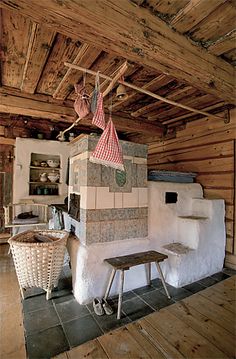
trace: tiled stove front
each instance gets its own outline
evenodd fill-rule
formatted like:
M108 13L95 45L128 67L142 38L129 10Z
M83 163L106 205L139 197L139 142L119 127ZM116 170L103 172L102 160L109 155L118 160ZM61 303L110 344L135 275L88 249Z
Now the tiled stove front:
M86 136L77 143L74 144L71 151L70 168L70 184L69 188L70 194L76 194L80 195L80 222L74 221L75 233L79 238L81 243L85 245L89 245L94 243L109 242L133 238L142 238L147 237L147 217L148 213L147 206L147 149L145 145L141 145L120 141L123 149L125 168L125 174L114 169L97 164L91 163L89 159L90 154L94 149L97 143L98 139L90 136Z
M102 262L105 258L141 250L141 247L146 248L148 232L148 204L147 181L147 146L124 141L120 141L123 150L125 170L125 174L114 169L89 162L89 156L95 148L99 138L91 136L85 136L77 142L71 145L70 168L69 199L73 193L80 196L80 205L79 222L69 216L66 224L69 231L72 225L78 240L70 241L69 248L72 266L74 296L81 303L87 302L96 296L100 296L104 294L109 267Z

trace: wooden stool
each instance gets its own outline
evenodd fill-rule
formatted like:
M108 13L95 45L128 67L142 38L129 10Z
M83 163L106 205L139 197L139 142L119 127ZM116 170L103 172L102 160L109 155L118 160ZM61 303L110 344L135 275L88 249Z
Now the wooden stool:
M104 261L108 263L113 267L105 294L104 299L106 300L109 295L116 271L120 270L119 296L118 303L117 319L120 319L121 313L122 297L123 293L124 275L124 271L129 269L134 266L142 264L148 264L148 286L151 282L151 262L155 262L164 288L167 296L170 300L170 296L167 289L161 268L160 267L159 262L161 262L168 258L168 256L164 254L154 251L147 251L145 252L141 252L128 255L105 259Z

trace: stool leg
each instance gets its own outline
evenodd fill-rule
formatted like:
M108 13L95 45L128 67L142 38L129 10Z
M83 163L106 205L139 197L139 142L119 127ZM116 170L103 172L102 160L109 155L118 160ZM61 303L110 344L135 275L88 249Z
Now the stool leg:
M151 262L147 263L147 283L150 287L151 283L151 263L149 263Z
M20 291L23 301L25 299L24 290L24 288L20 286Z
M46 300L52 299L51 298L51 294L52 288L51 287L47 289L46 294Z
M164 278L161 268L158 262L156 262L157 269L160 275L161 280L165 291L167 296L169 299L171 298L167 289Z
M121 270L120 273L120 280L119 293L118 304L117 319L119 320L121 316L121 312L122 300L123 291L124 277L124 270Z
M117 270L113 268L110 276L107 288L105 293L104 297L105 301L109 295L109 294L113 281L116 271Z

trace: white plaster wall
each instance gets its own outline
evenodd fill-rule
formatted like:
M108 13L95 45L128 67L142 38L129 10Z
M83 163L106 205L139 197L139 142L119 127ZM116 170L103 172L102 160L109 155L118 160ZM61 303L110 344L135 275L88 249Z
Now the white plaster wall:
M53 141L33 139L16 138L15 151L14 169L13 178L13 203L19 203L20 200L28 198L33 199L37 203L63 203L64 199L68 194L68 186L65 184L67 167L68 163L69 149L68 143L64 143L57 141ZM63 182L59 186L59 196L37 196L29 195L29 181L31 157L31 153L36 153L48 155L59 155L62 169L60 172L61 176L60 182ZM42 170L43 173L43 167Z

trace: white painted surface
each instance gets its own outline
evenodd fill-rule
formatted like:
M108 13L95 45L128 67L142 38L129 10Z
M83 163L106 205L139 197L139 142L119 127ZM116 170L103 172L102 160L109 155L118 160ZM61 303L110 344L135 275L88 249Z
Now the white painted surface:
M15 151L14 171L13 178L13 203L19 203L20 200L28 198L33 199L37 203L63 203L64 199L68 194L68 187L65 182L66 182L66 174L68 162L69 151L69 147L67 143L63 143L58 141L53 141L33 139L16 138ZM61 169L60 174L61 178L59 181L63 183L59 185L59 196L45 196L29 195L29 183L30 173L31 153L37 153L45 155L59 155L60 157Z
M89 302L96 296L103 297L109 276L110 266L102 262L106 258L133 253L151 249L164 252L163 245L175 242L180 242L194 249L186 255L169 255L168 259L161 264L166 281L170 284L177 287L188 284L219 271L222 270L225 253L225 247L224 200L203 200L202 187L198 184L183 184L159 182L148 182L149 206L149 239L133 239L85 246L78 240L71 240L68 245L71 258L72 267L73 289L75 297L79 303L84 304ZM145 266L141 265L132 268L125 273L124 292L144 285L147 281ZM203 213L209 217L205 220L180 219L178 215L191 215L195 212L194 203L196 204L196 210L199 215ZM165 191L178 192L178 200L177 204L165 204ZM112 289L111 294L118 293L118 280L116 276ZM157 277L156 267L152 266L152 278ZM196 202L196 198L201 199Z

